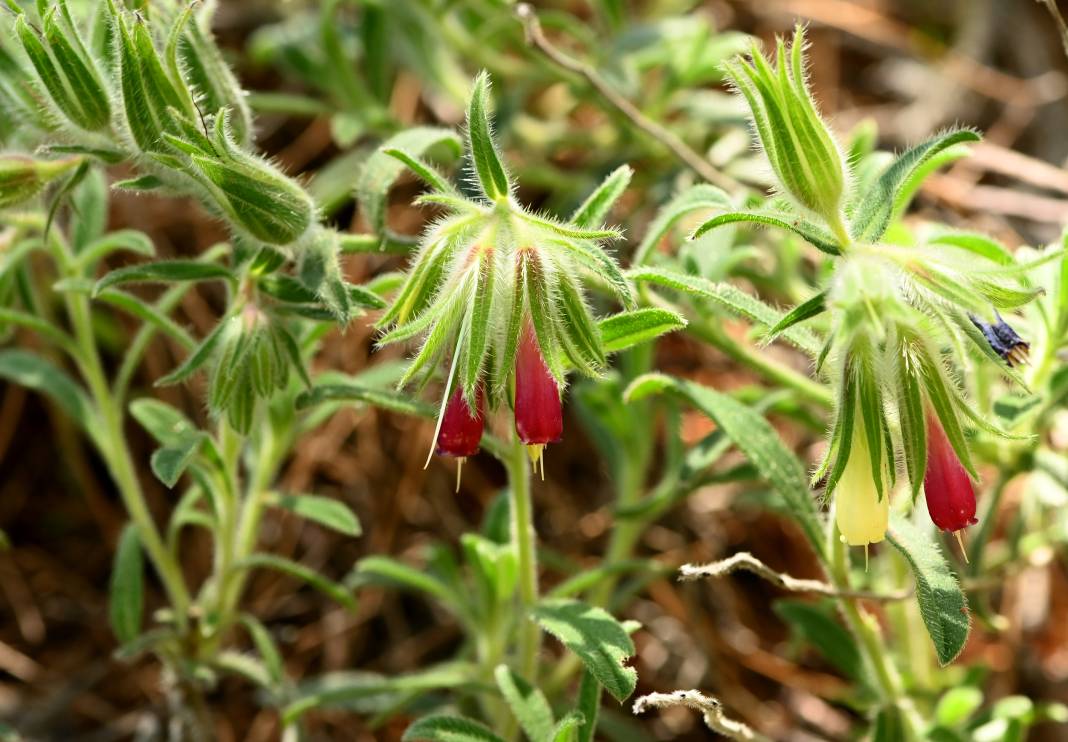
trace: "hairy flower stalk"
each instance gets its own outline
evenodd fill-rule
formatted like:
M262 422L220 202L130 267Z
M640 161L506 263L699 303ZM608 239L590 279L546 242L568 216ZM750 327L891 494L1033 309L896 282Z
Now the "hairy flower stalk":
M926 427L928 447L926 472L924 478L924 491L928 509L931 519L939 529L955 533L964 554L960 531L970 525L976 524L976 499L971 478L961 463L948 439L941 423L933 411L928 410Z
M462 390L458 386L453 392L444 410L435 445L435 454L458 458L457 467L456 489L458 493L461 481L462 467L467 457L475 455L479 450L484 427L485 410L484 405L484 394L480 388L476 393L476 403L474 411L469 407Z
M522 334L518 350L515 377L515 424L518 437L525 444L535 469L540 465L542 478L544 478L544 465L543 452L546 444L558 441L562 434L562 407L558 385L546 366L537 342L533 326L527 323Z

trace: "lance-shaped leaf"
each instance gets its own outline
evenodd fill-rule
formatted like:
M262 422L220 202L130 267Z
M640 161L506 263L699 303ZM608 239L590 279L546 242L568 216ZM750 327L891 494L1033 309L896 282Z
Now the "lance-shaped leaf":
M694 231L692 238L696 238L713 228L731 223L746 222L776 227L792 232L822 251L832 255L840 255L841 251L834 237L818 226L796 215L783 213L756 211L726 212L705 222Z
M439 715L425 717L410 725L402 737L402 742L504 742L501 738L480 723L473 720L461 717Z
M355 609L355 601L350 591L343 586L321 575L312 569L292 560L272 554L262 553L257 553L245 558L234 564L235 569L267 568L278 571L307 583L350 610Z
M786 446L774 429L762 415L734 398L690 381L654 373L641 376L634 380L623 395L627 401L636 401L652 394L671 394L687 401L713 420L744 454L787 504L792 515L798 522L817 551L822 551L824 540L822 526L800 461Z
M436 127L414 127L403 131L386 140L377 151L368 158L361 171L355 187L356 196L370 226L375 233L381 235L385 227L385 207L389 189L406 165L426 180L430 178L432 186L444 192L451 190L437 174L417 159L431 149L448 149L454 156L460 153L461 141L452 130Z
M331 498L313 495L296 495L280 493L271 493L267 500L268 505L288 511L350 537L359 536L362 531L358 518L345 503Z
M635 653L634 645L625 627L603 609L568 599L549 599L541 602L533 609L532 615L542 628L556 637L580 658L586 667L609 693L621 703L634 692L637 680L637 672L623 663Z
M644 264L652 251L675 224L690 214L701 211L730 208L730 199L722 189L708 184L698 184L687 189L676 196L659 210L655 218L648 228L645 236L635 251L632 260L632 265L637 266Z
M120 538L114 562L109 593L109 613L112 629L120 644L127 644L137 637L141 629L143 609L143 560L137 528L133 523L128 523L124 529Z
M730 284L713 282L703 278L661 268L643 267L626 272L628 277L637 282L651 283L693 295L713 302L731 314L742 317L771 329L783 319L782 313ZM790 327L781 332L781 336L814 358L820 351L820 343L811 332L801 327Z
M503 663L497 667L494 674L498 687L508 703L515 717L527 738L533 742L553 742L554 722L552 711L543 693L537 688L532 686Z
M853 213L850 231L853 238L860 243L873 243L878 241L885 233L890 224L898 194L914 172L929 159L940 152L959 143L980 141L979 135L969 129L943 133L901 154L872 185L860 200Z
M798 305L774 325L766 334L763 340L764 343L770 343L779 335L790 327L820 314L826 310L826 292L820 292L808 300Z
M934 541L920 531L916 526L900 515L892 513L887 539L899 550L911 567L916 584L917 599L922 617L933 642L940 664L945 665L953 661L963 649L968 637L971 621L966 598L961 589L946 560Z
M628 165L622 165L607 176L602 182L575 211L569 222L581 228L591 228L604 222L613 206L624 192L629 184L634 171Z
M94 440L99 434L96 411L86 392L67 374L42 357L21 349L0 349L0 378L45 394L60 407L65 415L80 426Z
M127 283L161 282L165 283L192 282L222 279L232 281L234 277L231 271L224 266L201 261L176 259L140 264L113 270L97 281L93 288L94 297L110 287Z
M682 316L669 310L660 308L644 308L626 312L622 312L600 320L598 324L602 344L606 352L617 352L654 339L662 335L685 327L688 323Z
M467 115L467 134L470 155L479 184L485 197L490 201L509 196L511 188L508 176L501 159L493 134L489 118L489 75L483 71L476 80L470 99Z

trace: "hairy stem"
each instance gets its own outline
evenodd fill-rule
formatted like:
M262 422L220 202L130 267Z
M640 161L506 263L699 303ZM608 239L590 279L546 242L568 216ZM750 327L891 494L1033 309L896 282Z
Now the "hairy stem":
M519 660L519 673L530 683L537 684L537 664L540 641L540 630L529 614L538 601L538 581L532 506L530 468L525 445L515 436L508 464L508 472L511 495L511 537L516 550L519 576L519 601L521 611L518 642Z

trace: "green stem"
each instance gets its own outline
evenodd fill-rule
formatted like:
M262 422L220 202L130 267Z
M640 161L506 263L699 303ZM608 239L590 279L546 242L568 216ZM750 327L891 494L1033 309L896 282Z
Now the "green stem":
M750 368L777 385L794 390L804 399L828 409L833 408L833 397L830 389L807 376L777 362L762 353L733 339L716 323L701 319L692 319L686 330L699 339L715 347L732 359Z
M519 576L519 600L521 612L518 642L520 675L532 684L537 685L537 664L540 640L540 630L529 614L538 601L538 581L531 493L530 468L525 445L515 436L508 465L508 472L511 495L512 541L516 550Z
M851 631L859 642L862 650L867 658L879 691L886 706L894 706L900 709L905 726L906 740L917 740L919 731L923 726L910 700L903 692L901 679L896 669L884 651L884 644L873 617L862 610L856 597L841 597L839 601L841 612ZM845 546L832 515L828 524L829 550L831 555L830 572L832 583L841 591L851 590Z
M102 431L94 439L107 464L131 519L137 528L141 543L158 573L169 598L178 626L184 628L191 600L180 567L167 550L147 506L125 437L122 410L111 393L96 345L88 300L83 293L66 292L65 301L79 351L79 365L88 388L101 417ZM61 254L56 257L61 266L67 267L66 255Z

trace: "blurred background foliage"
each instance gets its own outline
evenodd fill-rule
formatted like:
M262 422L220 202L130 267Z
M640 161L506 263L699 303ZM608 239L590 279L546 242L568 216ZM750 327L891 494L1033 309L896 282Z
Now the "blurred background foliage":
M383 140L414 125L460 126L473 75L484 67L494 76L497 130L526 205L567 214L610 172L626 162L636 174L609 221L628 230L618 249L625 265L637 252L712 280L730 279L780 306L803 301L823 264L814 249L798 240L739 226L685 242L699 208L662 209L698 176L605 96L598 81L708 160L726 182L761 194L770 177L753 148L743 106L724 89L720 65L753 36L767 40L801 20L810 24L812 88L835 129L874 171L885 155L952 123L985 130L985 142L925 183L905 231L931 223L992 234L1009 247L1055 242L1068 220L1068 70L1056 29L1042 5L1028 0L563 0L535 5L545 35L590 75L565 69L527 40L513 4L496 0L327 0L322 2L219 1L215 30L258 115L258 146L306 184L331 223L357 235L378 231L377 217L352 197L368 157ZM849 739L864 698L854 647L821 603L793 598L752 576L678 584L670 569L748 550L769 565L805 578L817 568L803 537L732 452L720 464L728 483L697 481L685 500L666 487L621 547L608 539L614 506L656 482L663 464L713 432L698 413L619 403L627 379L650 365L762 403L784 439L807 463L820 457L828 398L821 387L768 395L768 378L752 370L747 326L696 299L685 307L691 330L622 356L608 384L578 383L569 391L564 443L552 448L534 500L547 589L617 547L657 563L626 578L611 611L645 626L636 636L639 693L695 687L715 694L740 719L778 740ZM0 527L19 538L0 560L0 716L34 739L128 739L144 729L143 709L161 705L154 663L117 664L105 618L110 560L124 517L101 466L66 420L21 387L5 385L0 396ZM1068 701L1068 512L1068 410L1051 408L1040 455L1014 466L1022 474L987 490L979 504L989 571L970 574L976 628L960 662L935 670L925 634L911 630L906 608L880 610L915 674L906 680L951 739L1066 739L1055 701ZM344 574L362 557L385 554L414 563L452 560L462 533L494 530L493 505L505 473L488 455L468 462L460 492L453 494L453 470L441 461L422 468L433 423L367 408L343 408L298 442L281 478L286 490L326 493L348 502L364 525L364 536L351 540L281 514L267 520L262 542L328 574ZM361 587L355 614L282 576L256 576L249 603L283 646L289 675L299 678L355 668L392 677L450 657L463 636L453 619L419 596L373 585ZM226 234L193 203L115 194L110 225L145 230L162 256L198 255ZM408 205L420 186L402 177L382 211L390 236L380 251L347 256L346 277L360 283L405 266L403 254L433 212ZM318 713L308 719L312 739L397 740L404 722L379 713L406 702L395 693ZM279 723L248 685L227 679L212 694L220 739L276 739ZM680 708L634 718L625 710L606 709L601 730L613 739L706 739L697 716ZM359 320L331 337L315 366L352 373L402 356L398 349L373 353L373 329ZM216 322L220 297L203 288L184 297L178 319L203 334ZM147 388L174 365L175 349L157 341L135 383ZM203 416L197 384L157 390L161 399ZM131 328L114 320L97 330L119 360ZM426 156L446 168L459 167L454 141L430 142ZM801 376L808 372L805 358L779 346L766 351ZM154 510L168 510L170 493L144 476ZM132 429L136 459L148 461L152 441ZM16 136L18 123L0 115L0 141ZM190 575L208 572L207 554L184 565Z

